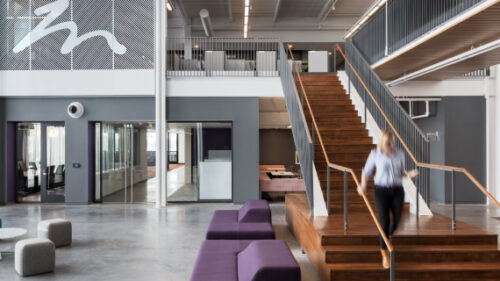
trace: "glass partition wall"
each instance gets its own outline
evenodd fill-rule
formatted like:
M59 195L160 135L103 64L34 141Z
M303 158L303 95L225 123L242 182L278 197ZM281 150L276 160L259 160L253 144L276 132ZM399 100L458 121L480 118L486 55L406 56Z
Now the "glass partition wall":
M109 203L152 203L156 202L156 195L155 132L155 127L153 123L143 122L101 122L95 124L96 150L95 201Z
M167 201L172 202L220 201L228 201L232 200L232 122L221 122L215 123L203 122L189 123L169 122L168 125L169 142L175 141L175 144L169 143L169 161L167 179Z

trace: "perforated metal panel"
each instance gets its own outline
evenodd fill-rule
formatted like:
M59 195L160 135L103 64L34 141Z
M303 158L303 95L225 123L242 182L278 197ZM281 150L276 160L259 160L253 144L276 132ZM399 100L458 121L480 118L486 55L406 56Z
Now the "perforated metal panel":
M0 70L74 70L97 69L154 69L155 51L155 0L0 0ZM42 34L41 38L37 38L36 34ZM22 39L29 35L26 40ZM46 24L45 28L40 27Z

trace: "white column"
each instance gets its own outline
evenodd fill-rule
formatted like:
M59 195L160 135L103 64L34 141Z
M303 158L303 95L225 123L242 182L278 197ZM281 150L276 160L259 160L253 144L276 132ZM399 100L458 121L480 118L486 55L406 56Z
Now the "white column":
M166 76L166 47L167 25L167 12L165 2L166 1L156 0L155 4L156 10L155 19L155 49L156 53L155 64L155 108L156 130L156 170L157 174L156 193L156 207L166 206L166 199L167 195L166 190L167 163L166 146Z

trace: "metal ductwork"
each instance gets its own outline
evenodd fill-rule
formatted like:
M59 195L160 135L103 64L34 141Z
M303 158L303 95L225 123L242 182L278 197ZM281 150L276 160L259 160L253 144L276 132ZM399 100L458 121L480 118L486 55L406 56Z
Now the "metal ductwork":
M214 33L208 10L204 9L200 10L200 16L201 20L205 33L207 37L212 37Z

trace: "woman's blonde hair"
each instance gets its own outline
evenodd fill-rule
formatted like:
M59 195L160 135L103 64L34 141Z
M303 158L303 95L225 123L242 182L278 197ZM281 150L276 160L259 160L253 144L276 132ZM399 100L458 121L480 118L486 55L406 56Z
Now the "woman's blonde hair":
M394 143L394 135L391 131L387 130L382 130L381 134L378 141L378 149L382 151L382 152L386 152L386 149L389 143L395 144Z

